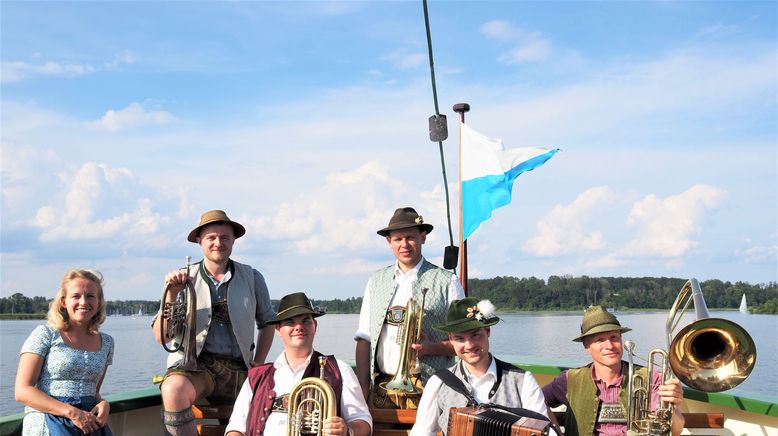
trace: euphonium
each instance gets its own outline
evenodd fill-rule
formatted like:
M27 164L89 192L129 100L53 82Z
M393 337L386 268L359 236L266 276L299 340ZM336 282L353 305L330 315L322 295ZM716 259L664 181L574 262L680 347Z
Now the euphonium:
M319 356L320 372L320 377L308 377L303 379L295 385L289 395L287 436L311 435L322 435L322 428L325 420L336 415L336 397L333 389L324 379L324 374L327 357Z
M657 355L662 358L660 384L666 383L670 376L669 366L680 381L690 387L707 392L718 392L735 387L747 378L753 369L756 359L756 349L752 338L742 327L728 320L710 317L698 281L692 278L685 283L670 310L666 323L666 330L669 350L654 349L649 353L647 374L643 376L634 371L633 358L634 343L625 340L624 347L629 353L628 398L628 435L669 435L673 411L672 406L661 401L656 410L651 410L650 401L655 360ZM688 307L693 301L697 318L673 337L673 332Z
M171 285L167 285L163 291L162 298L163 310L158 324L163 348L170 353L174 353L183 349L183 357L176 367L185 370L191 370L196 369L196 336L197 332L196 323L196 294L193 286L188 279L183 289L173 302L167 302L167 296ZM186 276L189 277L191 262L191 256L186 256ZM169 347L167 343L172 340L174 347Z
M420 340L422 323L423 309L427 288L422 289L422 300L420 305L416 303L415 299L410 298L406 306L405 319L402 327L402 331L398 335L398 342L401 347L401 353L400 360L397 372L393 378L387 382L380 383L378 387L388 395L398 397L413 398L421 395L421 390L417 388L411 378L412 373L414 373L418 365L418 353L412 348L412 344Z
M624 342L624 348L628 353L628 391L627 404L628 436L648 435L653 436L669 436L671 432L671 421L673 413L672 405L660 400L659 406L652 410L651 403L651 394L660 384L665 384L670 377L667 354L664 350L658 348L650 351L648 357L648 366L646 372L636 371L633 362L635 343L628 340ZM657 356L660 360L661 371L657 384L653 383L654 366L657 362Z

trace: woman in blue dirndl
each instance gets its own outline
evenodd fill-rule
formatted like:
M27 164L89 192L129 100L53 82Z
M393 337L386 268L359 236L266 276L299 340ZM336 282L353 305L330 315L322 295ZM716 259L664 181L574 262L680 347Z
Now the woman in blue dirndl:
M99 327L105 319L105 302L102 286L102 277L98 272L73 269L64 275L59 289L49 308L46 325L37 326L22 346L15 385L15 399L26 405L23 426L23 436L60 435L75 435L112 436L111 431L107 425L110 408L109 403L100 397L100 390L107 368L112 362L114 343L112 336L99 332Z

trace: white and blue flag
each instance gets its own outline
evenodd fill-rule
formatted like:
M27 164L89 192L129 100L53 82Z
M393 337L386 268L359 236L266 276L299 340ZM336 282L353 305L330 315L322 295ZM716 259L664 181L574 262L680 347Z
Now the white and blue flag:
M489 138L477 132L464 123L460 123L461 130L461 173L463 240L467 239L479 226L482 222L490 218L494 209L507 205L511 200L513 182L519 175L542 165L560 149L549 149L537 147L505 149L500 139Z

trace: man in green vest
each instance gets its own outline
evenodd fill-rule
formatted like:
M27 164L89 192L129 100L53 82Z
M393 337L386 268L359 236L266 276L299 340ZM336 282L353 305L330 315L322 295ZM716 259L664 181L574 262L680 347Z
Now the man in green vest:
M590 354L592 362L586 366L565 371L542 388L547 405L552 408L563 404L567 406L564 423L566 436L603 435L626 435L628 428L628 417L627 413L629 372L627 363L622 360L623 351L622 334L632 329L622 327L616 317L601 306L590 306L584 314L581 326L581 334L572 341L582 342L585 350ZM668 413L671 435L676 436L680 434L684 426L684 418L680 411L683 400L683 391L679 380L674 378L661 383L661 377L658 373L651 376L651 386L655 386L650 395L653 410L660 401L672 407L672 413ZM645 378L646 370L642 369L637 372Z
M433 228L411 206L397 209L386 227L376 232L385 239L396 259L393 264L375 272L368 281L363 298L358 329L355 335L357 376L369 406L376 408L416 408L421 394L422 385L437 370L453 366L455 353L445 333L433 329L434 325L444 323L448 308L452 301L464 298L464 292L457 277L452 273L428 262L422 257L422 247ZM419 306L423 305L423 315L421 321L421 337L411 341L403 341L403 332L408 313L407 308L411 299ZM413 387L410 392L394 390L388 394L381 384L408 376ZM408 353L416 353L419 357L410 366L406 364Z

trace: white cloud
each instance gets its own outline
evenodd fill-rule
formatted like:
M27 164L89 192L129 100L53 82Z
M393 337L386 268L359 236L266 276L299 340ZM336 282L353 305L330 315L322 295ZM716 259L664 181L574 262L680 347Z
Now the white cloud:
M124 231L130 231L137 236L155 232L161 220L160 216L151 210L149 199L141 198L135 199L135 210L127 212L118 211L112 212L117 206L114 202L123 197L122 193L123 185L132 182L133 176L127 168L113 168L105 164L86 162L71 176L63 176L67 186L67 192L64 197L64 204L40 206L29 224L42 229L40 240L46 242L69 240L90 240L110 238Z
M681 194L669 196L663 199L659 198L652 194L648 195L634 204L627 219L627 224L636 228L638 232L637 237L628 242L622 252L623 256L634 257L655 257L666 258L679 257L688 253L697 244L693 237L701 233L700 220L706 210L716 207L725 195L724 191L712 186L701 184L697 184Z
M113 70L117 68L123 64L129 65L135 63L136 57L134 53L130 51L126 51L120 55L115 56L113 60L104 64L105 69L109 70Z
M103 70L115 70L123 64L127 65L132 64L136 61L136 56L130 51L126 51L117 55L110 61L102 63L102 66L94 66L89 64L71 61L61 61L41 60L42 57L40 53L34 53L33 58L38 62L12 61L6 61L2 62L2 72L0 76L1 83L11 83L38 76L62 77L71 78L85 76Z
M327 175L322 185L279 205L273 216L257 217L243 216L239 218L247 228L247 237L261 241L290 241L292 250L297 253L306 255L319 254L348 258L383 250L386 242L375 232L387 223L396 207L413 206L424 216L426 222L433 223L438 231L428 238L428 242L444 238L445 222L441 217L445 214L444 192L438 184L430 191L417 191L403 182L397 180L386 164L376 161L369 161L352 170L341 171ZM353 263L349 268L357 271L359 263Z
M427 55L424 53L409 53L404 50L397 50L397 51L384 55L382 59L391 62L395 68L402 70L417 68L426 64L427 62Z
M546 60L551 57L552 51L550 42L544 39L539 39L530 41L510 51L499 56L498 61L513 64L538 62Z
M607 255L587 260L584 264L584 270L589 270L590 268L603 269L614 268L626 265L628 262L623 258L616 254L609 254Z
M177 121L176 117L169 113L164 111L147 111L139 103L133 102L128 106L119 110L109 110L98 120L86 122L86 126L92 129L101 131L114 132L121 130L148 125L157 125L168 124Z
M723 25L725 24L717 24L699 28L694 35L694 39L716 37L727 38L735 36L742 32L742 28L737 25Z
M503 42L508 42L516 45L516 47L500 55L497 60L502 63L513 64L531 63L544 61L550 58L552 54L552 43L538 32L529 31L502 20L494 20L486 23L481 26L481 33L487 38Z
M8 223L9 218L17 211L28 211L29 205L43 193L50 190L50 183L55 182L55 178L49 171L58 161L56 154L51 150L17 146L12 143L3 141L0 145L2 158L0 168L1 179L0 188L2 193L4 210L3 215L4 225Z
M488 38L498 40L512 40L520 36L521 32L506 21L502 20L494 20L484 23L481 27L481 33Z
M397 197L399 192L404 191L404 185L391 177L386 166L376 161L370 161L351 171L342 171L328 175L322 185L292 201L281 204L274 216L255 219L247 218L246 226L251 228L249 234L260 239L281 240L293 240L296 251L303 253L329 253L347 249L361 249L374 246L378 238L374 233L392 212L394 203L390 200Z
M525 252L539 256L552 256L583 251L595 251L604 249L607 244L601 232L588 230L585 228L593 214L603 205L611 201L613 195L607 185L588 189L579 195L569 206L557 205L542 218L537 224L538 234L526 242L522 248Z
M369 261L362 259L354 259L342 264L332 264L328 266L317 266L312 270L317 274L326 275L335 274L358 275L362 275L367 276L391 262L387 260L377 261Z
M734 253L736 257L742 258L747 263L758 264L771 262L775 265L778 254L778 245L775 244L771 245L757 245L746 248L737 248Z
M650 141L696 146L709 141L719 144L732 138L748 126L759 126L760 120L769 110L771 98L775 97L775 53L752 46L745 54L712 55L690 50L673 52L650 61L624 65L602 65L596 72L569 85L561 85L551 89L544 88L522 100L514 98L516 92L508 88L494 89L473 89L462 92L475 96L469 100L484 107L480 114L483 120L494 120L492 124L503 128L503 138L513 136L525 138L528 144L545 142L551 138L559 144L626 145L617 141L632 140L631 146L643 146ZM591 69L593 65L580 65L581 70ZM602 136L605 131L609 132L608 138Z
M32 76L49 76L72 77L78 77L93 73L96 69L90 65L77 63L65 63L49 61L36 64L29 63L21 61L11 61L7 62L2 62L2 83L7 83L19 81Z

